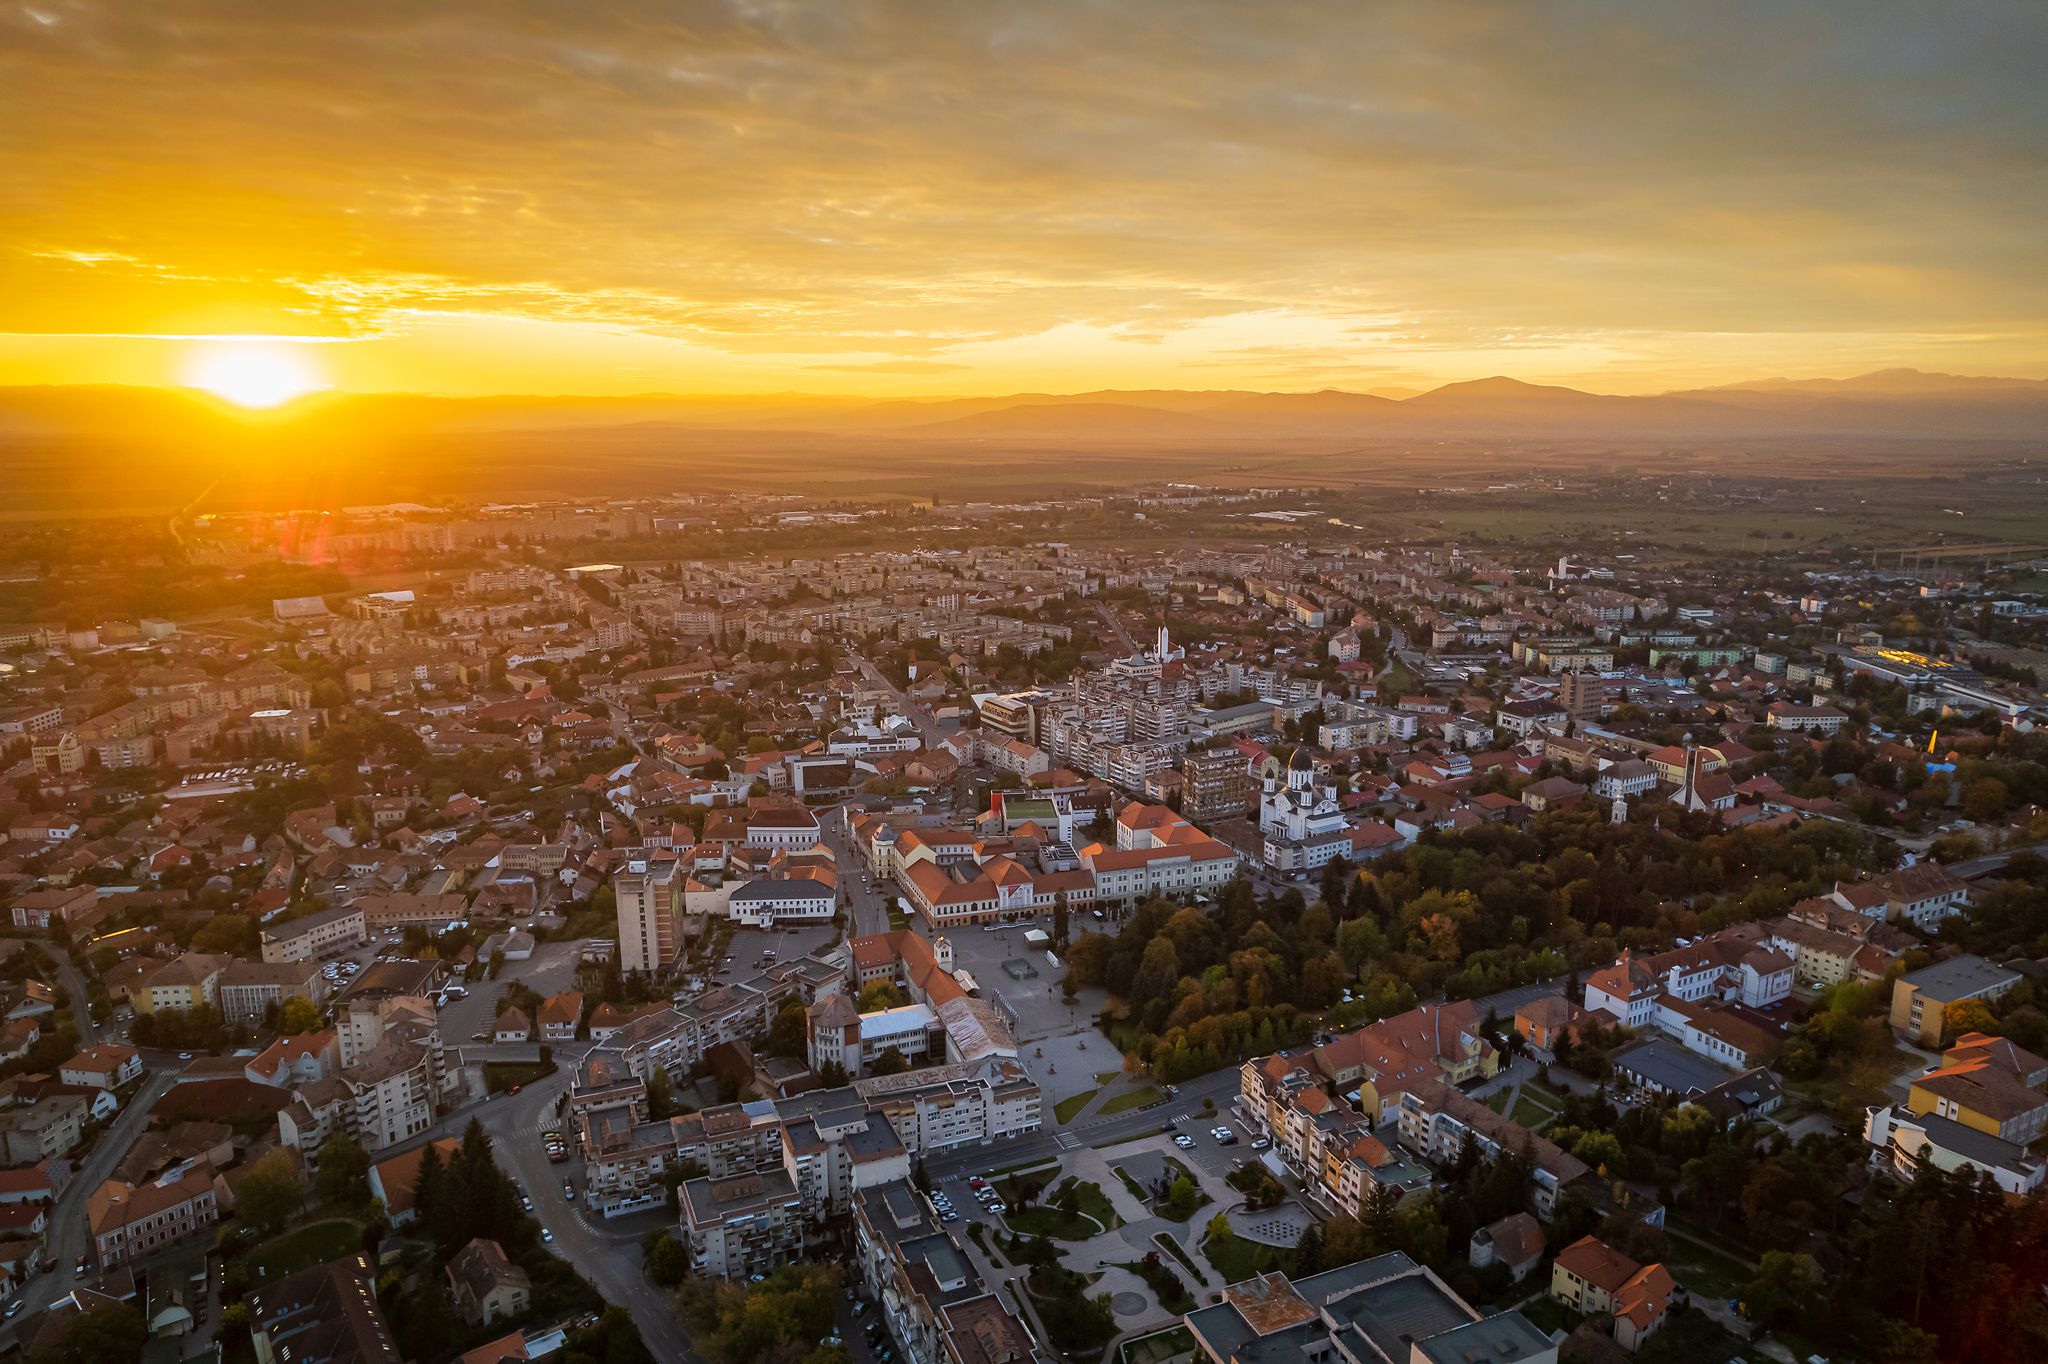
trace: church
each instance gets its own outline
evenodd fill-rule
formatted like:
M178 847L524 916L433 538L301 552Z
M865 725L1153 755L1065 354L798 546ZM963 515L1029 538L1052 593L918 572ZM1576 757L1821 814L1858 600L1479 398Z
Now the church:
M1293 876L1318 871L1335 857L1347 855L1353 847L1349 825L1339 806L1334 785L1317 786L1314 755L1305 747L1298 747L1280 772L1277 763L1269 762L1262 781L1259 814L1264 864L1281 875Z

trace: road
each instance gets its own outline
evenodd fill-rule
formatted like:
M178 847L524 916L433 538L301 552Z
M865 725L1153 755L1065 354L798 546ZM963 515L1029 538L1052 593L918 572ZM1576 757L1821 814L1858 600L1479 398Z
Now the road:
M887 907L894 894L893 885L885 881L881 887L871 888L863 884L863 874L868 865L846 828L843 806L818 811L824 839L833 856L837 870L838 888L851 904L851 920L848 936L853 937L882 933L889 930Z
M89 1247L84 1207L90 1194L111 1176L114 1167L140 1134L150 1108L170 1088L177 1066L146 1071L141 1084L75 1171L51 1208L43 1252L55 1263L55 1271L31 1278L17 1296L26 1319L71 1289L76 1282L72 1264ZM10 1336L14 1322L8 1322Z
M897 710L912 722L927 749L937 747L946 736L931 715L882 673L874 663L863 655L848 649L847 656L853 660L869 685L891 697Z
M2012 856L2022 853L2029 853L2039 856L2048 855L2048 843L2013 848L1952 864L1948 869L1961 879L1970 880L1982 877L2003 869Z
M1214 1099L1219 1111L1227 1108L1239 1088L1239 1072L1233 1065L1183 1083L1177 1096L1161 1105L1083 1122L1069 1128L1052 1128L992 1145L970 1145L929 1156L925 1162L927 1175L939 1182L1026 1163L1051 1159L1077 1147L1107 1145L1167 1129L1172 1114L1200 1110L1205 1099ZM1104 1042L1104 1060L1114 1059L1117 1054Z
M496 1163L524 1187L534 1206L533 1216L555 1235L551 1249L576 1267L608 1303L628 1309L643 1340L660 1364L685 1364L700 1359L662 1292L645 1279L639 1238L666 1214L620 1218L616 1223L584 1218L581 1200L571 1203L561 1192L565 1174L576 1167L548 1163L538 1133L559 1125L554 1106L565 1093L587 1044L556 1048L562 1066L553 1076L524 1086L518 1095L502 1095L457 1109L414 1138L377 1153L380 1160L441 1137L460 1137L475 1118L490 1138Z
M1092 604L1094 611L1103 622L1114 634L1128 655L1136 655L1139 651L1139 647L1117 615L1107 604L1098 600Z
M102 1039L100 1031L91 1014L88 990L85 981L67 952L53 944L45 944L45 949L51 954L64 989L70 999L74 1023L79 1036L81 1049L98 1045Z

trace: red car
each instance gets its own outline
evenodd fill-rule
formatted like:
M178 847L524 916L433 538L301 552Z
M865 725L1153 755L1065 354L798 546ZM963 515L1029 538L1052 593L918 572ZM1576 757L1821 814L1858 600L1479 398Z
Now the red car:
M521 1092L522 1085L514 1084L506 1091L508 1095L515 1096Z

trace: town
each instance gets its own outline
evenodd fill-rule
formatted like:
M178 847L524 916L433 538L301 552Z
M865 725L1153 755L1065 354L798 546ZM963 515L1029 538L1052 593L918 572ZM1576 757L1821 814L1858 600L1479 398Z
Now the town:
M2047 1341L2028 1296L2048 1227L2048 546L1945 539L1818 555L1776 541L1710 556L1623 534L1537 547L1382 520L1334 492L1163 483L1028 502L837 500L715 492L591 501L208 515L11 536L6 583L39 607L0 627L0 1299L0 1342L32 1359L667 1362L913 1364L1557 1361L1971 1357L1972 1341ZM1641 476L1612 495L1633 504L1742 507L1757 495L1709 478Z

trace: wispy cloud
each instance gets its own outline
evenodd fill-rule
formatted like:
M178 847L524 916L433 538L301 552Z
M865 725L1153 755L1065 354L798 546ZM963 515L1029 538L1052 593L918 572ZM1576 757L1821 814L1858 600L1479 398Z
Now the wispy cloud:
M607 329L729 357L751 373L948 376L985 372L966 359L1084 330L1139 370L1442 374L1487 351L1686 372L1730 359L1712 337L1751 336L1755 369L1814 369L1813 337L1854 337L1859 355L1933 339L1984 355L1983 336L2039 337L2048 314L2048 264L2038 240L2048 196L2048 25L2031 2L1944 8L1850 0L1803 5L1235 4L1150 0L1121 4L835 3L319 5L55 0L0 12L0 121L9 129L0 213L0 326L21 333L268 331L388 340L437 315ZM2010 367L2048 360L2030 338L1999 357ZM1265 351L1236 334L1271 324Z

